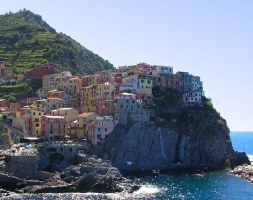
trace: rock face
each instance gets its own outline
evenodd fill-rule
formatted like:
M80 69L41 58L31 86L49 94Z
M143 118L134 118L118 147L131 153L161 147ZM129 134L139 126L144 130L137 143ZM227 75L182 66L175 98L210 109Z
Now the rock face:
M231 143L227 144L222 139L196 138L181 134L170 129L152 126L147 127L139 123L135 123L126 134L123 128L114 133L114 137L110 137L105 147L106 152L105 157L109 156L109 158L115 166L124 171L150 171L153 169L161 169L165 170L169 169L186 168L198 168L205 167L218 168L223 165L227 156L232 150Z
M100 159L91 158L87 158L83 163L77 166L71 166L69 167L61 173L61 177L65 182L69 184L73 184L75 193L76 192L86 192L90 191L97 192L119 192L123 190L119 187L118 183L123 180L123 178L118 169L105 162Z
M101 156L105 159L111 160L112 164L123 171L150 171L154 169L166 170L177 169L197 169L204 168L215 169L222 168L230 164L229 159L233 157L233 163L238 162L237 156L232 147L228 129L225 122L216 112L204 111L203 110L194 112L192 110L182 114L181 112L178 116L178 122L167 126L162 127L161 125L144 125L140 123L136 123L127 126L121 125L117 126L114 131L108 138L101 152ZM238 158L247 162L248 159L245 154L244 158ZM186 115L190 114L191 118Z
M123 190L119 183L125 180L117 168L113 167L110 163L102 161L102 159L97 159L93 157L88 157L83 159L84 162L77 165L73 165L68 167L61 173L57 172L53 173L43 172L38 173L29 180L25 179L21 179L14 176L10 176L6 174L0 174L0 189L3 188L13 192L26 193L53 193L76 192L120 192Z

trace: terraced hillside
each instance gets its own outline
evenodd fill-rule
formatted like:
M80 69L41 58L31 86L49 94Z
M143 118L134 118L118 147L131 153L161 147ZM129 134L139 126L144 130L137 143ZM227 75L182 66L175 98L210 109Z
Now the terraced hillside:
M37 64L52 63L60 64L66 69L76 74L80 74L91 73L98 70L112 69L113 65L96 54L87 49L71 38L62 33L58 33L44 21L42 20L41 16L35 14L30 11L23 10L17 13L9 13L4 15L0 15L0 61L8 61L8 66L14 67L14 74L26 71L32 68Z

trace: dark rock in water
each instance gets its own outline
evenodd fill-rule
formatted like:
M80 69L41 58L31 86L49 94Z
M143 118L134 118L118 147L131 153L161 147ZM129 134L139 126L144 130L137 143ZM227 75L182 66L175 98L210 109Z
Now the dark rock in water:
M83 174L75 184L77 185L76 188L77 191L80 192L86 192L91 191L93 186L99 181L103 178L103 177L96 173L92 172L88 174Z
M236 153L232 154L228 162L228 164L232 169L237 166L241 165L246 164L250 165L251 163L245 152L234 152Z
M32 175L32 179L36 180L45 181L53 177L54 175L55 177L55 173L51 173L46 171L37 171L37 172L33 177Z
M23 181L22 179L12 176L10 176L6 174L0 173L0 187L4 189L11 190L15 190L15 187L16 189L19 183L20 185Z
M119 187L118 182L119 184L121 180L123 180L122 176L118 170L107 163L102 161L101 159L97 160L93 158L89 158L83 163L77 166L72 166L68 167L65 171L62 172L61 177L64 177L70 179L71 175L72 176L74 176L78 174L78 180L72 184L76 186L74 191L81 192L86 192L90 191L97 192L118 192L123 190L123 189ZM73 181L74 179L75 178L71 178ZM73 172L73 171L73 170L77 172Z
M14 194L13 193L4 189L1 189L0 187L0 198L6 197L12 195L10 194Z
M78 178L71 175L69 176L68 176L62 179L67 183L72 183L76 181L77 181Z
M131 187L129 191L129 193L132 193L140 189L142 187L139 185L135 185L131 186Z
M68 185L64 186L65 185L61 186L47 187L38 187L33 190L33 193L64 193L73 192L74 190L73 186L72 185Z

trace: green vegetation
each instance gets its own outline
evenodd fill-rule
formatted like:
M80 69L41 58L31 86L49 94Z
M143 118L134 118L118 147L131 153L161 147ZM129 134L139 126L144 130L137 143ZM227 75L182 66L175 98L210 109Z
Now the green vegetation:
M154 98L154 103L159 107L175 107L179 105L180 103L180 95L178 91L173 89L167 88L165 88L154 94L154 97L158 97L159 98Z
M90 51L68 36L62 33L58 33L44 21L43 22L42 17L26 10L24 10L17 13L9 13L4 15L0 15L0 61L7 61L7 67L13 67L15 76L20 72L24 72L33 68L36 64L54 63L62 65L65 70L68 70L75 74L80 74L91 73L100 70L112 69L114 67L108 61L104 60L99 56Z
M206 98L204 95L202 98L202 102L204 107L210 110L213 110L214 109L213 105L212 100L211 98Z
M27 83L29 82L21 82L15 85L4 85L0 86L0 95L4 98L10 99L12 97L10 96L15 96L21 94L28 94L32 92L33 91L32 87Z

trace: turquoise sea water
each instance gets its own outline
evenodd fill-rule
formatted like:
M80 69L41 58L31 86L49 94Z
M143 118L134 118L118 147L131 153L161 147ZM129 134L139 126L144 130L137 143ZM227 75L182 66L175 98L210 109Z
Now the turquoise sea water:
M135 182L139 184L143 185L139 191L132 194L127 193L109 194L93 194L95 193L81 194L77 193L73 194L57 194L23 195L14 195L5 199L188 199L192 199L207 200L211 199L218 200L220 199L225 200L236 199L248 200L253 199L253 184L248 182L245 180L234 176L225 171L220 171L218 172L207 173L203 175L189 174L184 173L178 174L162 174L156 177L152 176L138 177ZM231 135L232 142L235 150L240 151L244 151L248 154L253 154L253 132L232 132Z

